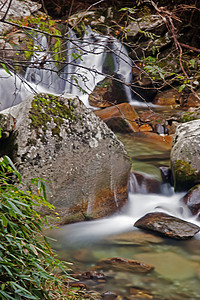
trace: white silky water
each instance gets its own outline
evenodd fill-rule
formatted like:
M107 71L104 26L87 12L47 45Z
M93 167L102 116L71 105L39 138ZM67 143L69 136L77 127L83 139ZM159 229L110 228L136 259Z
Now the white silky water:
M65 63L61 69L58 69L54 62L54 59L50 50L46 36L39 34L34 38L34 43L35 50L25 74L24 78L18 74L15 74L11 72L7 73L4 69L0 69L0 91L1 101L0 110L10 107L19 103L32 93L46 92L58 95L71 94L77 95L87 107L89 107L88 98L89 94L93 91L96 85L108 75L112 75L117 74L119 81L123 82L122 87L124 90L124 101L139 103L134 98L129 86L132 80L132 62L128 55L128 51L116 38L99 34L94 32L88 27L83 38L78 38L75 33L71 29L66 42L66 51L63 52Z
M128 202L121 211L112 216L93 221L83 222L62 226L59 230L54 230L47 235L56 240L51 244L61 259L66 260L74 264L72 268L75 275L90 272L99 272L103 273L106 279L103 283L99 283L98 280L92 279L85 280L81 279L80 283L85 283L88 290L93 289L103 295L106 291L114 293L122 300L133 299L178 300L188 299L193 300L200 299L199 273L200 271L200 239L197 233L193 239L183 241L166 238L137 229L134 225L136 221L147 213L154 212L164 212L190 222L200 225L200 222L190 215L189 211L181 201L184 193L174 193L173 188L168 184L162 184L159 193L148 193L149 186L147 185L148 179L160 180L158 165L169 166L169 153L155 145L149 144L140 139L132 139L131 137L120 135L120 139L124 142L133 161L133 172L135 167L141 173L144 178L143 183L139 182L133 173L130 178L130 189ZM117 269L110 266L109 269L101 263L102 259L116 258L117 257L140 261L154 266L154 271L147 273L140 273ZM142 161L143 154L145 157L149 156L149 160ZM151 160L151 154L154 159Z

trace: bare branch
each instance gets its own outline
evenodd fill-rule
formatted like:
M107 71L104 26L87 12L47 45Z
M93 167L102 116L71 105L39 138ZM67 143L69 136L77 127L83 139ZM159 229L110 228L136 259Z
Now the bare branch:
M8 4L8 6L4 14L4 15L0 20L0 21L4 21L7 15L11 5L12 1L13 0L10 0ZM2 9L8 1L8 0L5 1L7 2L4 2L3 6L0 8Z

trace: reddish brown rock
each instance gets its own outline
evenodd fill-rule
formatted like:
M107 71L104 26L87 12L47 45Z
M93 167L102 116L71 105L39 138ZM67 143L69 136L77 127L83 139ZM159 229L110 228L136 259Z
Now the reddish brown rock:
M165 213L157 212L153 213L149 213L137 221L134 225L136 227L143 229L154 231L168 237L176 239L187 239L193 237L200 229L200 227L196 225L189 222L184 221L180 219L169 215Z
M188 193L181 199L187 206L190 210L193 215L197 215L200 211L200 185L198 185L188 191Z
M144 124L139 127L139 131L144 132L149 132L153 131L153 128L148 124Z
M150 110L148 110L140 115L140 121L143 123L147 123L145 124L147 127L147 124L153 129L153 131L157 133L160 134L166 134L168 131L167 125L168 125L166 121L161 115L154 112ZM140 131L145 131L143 130L141 130L142 125L141 127L140 125ZM144 130L146 131L152 131L152 130Z
M152 266L139 261L128 259L117 257L112 257L114 258L109 258L100 260L98 263L103 269L113 269L119 271L124 271L140 273L146 273L153 270L155 268Z
M114 131L119 132L137 132L139 127L136 121L139 118L138 115L134 109L130 104L126 103L122 103L118 105L110 107L100 110L95 111L94 113L102 119L108 126L110 128Z
M186 105L189 107L198 107L200 106L200 102L196 96L192 93L191 93L188 98L187 101ZM199 94L200 92L200 88L196 93Z
M120 79L118 75L114 75L114 77L113 78L107 77L98 83L91 94L89 96L89 103L91 106L98 107L105 107L112 106L112 104L117 104L125 102L129 102L125 92L123 84L119 81Z
M171 90L167 90L163 92L157 94L153 101L153 104L160 105L169 106L173 105L172 106L182 105L183 101L183 93L176 91L178 90L172 89Z

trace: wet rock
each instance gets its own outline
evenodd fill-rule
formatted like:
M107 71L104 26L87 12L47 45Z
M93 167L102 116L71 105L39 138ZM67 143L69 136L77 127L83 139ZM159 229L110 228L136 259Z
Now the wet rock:
M113 78L107 77L98 83L94 90L93 91L89 96L89 103L91 106L98 107L107 107L112 105L113 104L119 104L124 102L128 102L128 100L123 84L117 80L120 80L119 75L114 75Z
M159 134L166 134L168 131L167 127L167 123L166 121L161 115L149 110L145 112L140 115L140 120L142 123L146 123L150 125L153 129L153 131Z
M174 89L170 90L167 90L163 92L157 94L153 101L153 104L159 105L170 106L174 106L181 105L183 101L183 93L181 93Z
M128 188L128 182L130 166L130 162L124 147L109 128L92 112L86 108L78 98L68 94L67 98L44 94L40 94L35 97L31 96L21 104L3 111L2 114L6 116L10 114L16 119L16 123L13 133L13 139L8 142L13 160L29 186L31 178L40 178L51 181L47 183L52 195L47 194L48 199L55 207L60 217L60 223L66 215L74 215L78 212L90 217L96 218L111 214L122 207L127 202Z
M169 184L173 185L173 178L171 170L169 167L162 166L158 168L160 169L160 170L163 183L171 183Z
M174 136L173 144L171 152L171 166L173 174L175 190L178 191L184 191L189 189L200 182L200 146L199 148L200 142L200 120L195 120L180 125L177 127L176 132Z
M81 289L86 289L86 284L79 282L72 282L74 283L70 283L69 286L72 287L78 288Z
M77 275L75 275L75 278L77 278L81 280L90 279L100 282L105 282L106 280L106 278L104 274L99 272L93 271L88 271Z
M139 288L133 287L132 286L129 290L130 295L134 295L135 298L132 299L140 299L142 300L153 299L153 295L147 290Z
M134 225L136 227L147 230L150 230L168 237L175 239L187 239L193 237L200 229L200 227L196 225L189 222L184 221L180 219L161 212L156 212L154 213L149 213L144 216L137 221Z
M139 127L139 131L142 132L152 132L153 130L153 128L148 124L143 124Z
M151 265L150 265L143 263L139 261L128 259L118 257L115 257L111 258L103 259L98 262L98 266L101 266L102 269L112 269L118 271L134 272L139 273L146 273L153 270L155 268Z
M199 214L200 210L200 185L198 185L188 191L188 193L180 200L183 201L185 203L190 210L193 215L195 215Z
M156 272L161 276L166 279L170 280L182 280L194 277L196 273L196 269L198 265L198 263L194 262L192 262L178 254L172 252L166 251L162 253L143 253L134 255L134 258L145 262L146 263L153 264L155 267L155 272Z
M133 132L138 131L138 126L136 122L138 118L138 116L136 112L132 106L130 104L126 103L121 103L121 104L93 112L99 117L106 123L109 128L116 132Z
M191 93L188 98L186 103L187 107L198 107L200 106L200 102L198 98L193 94ZM199 89L195 92L198 94L200 93L200 89Z
M149 193L154 193L158 194L161 193L161 182L152 177L145 174L135 172L131 172L130 175L130 188L131 192L136 193L148 194Z
M102 294L101 295L103 300L116 300L118 297L118 295L112 292L108 291L107 291Z

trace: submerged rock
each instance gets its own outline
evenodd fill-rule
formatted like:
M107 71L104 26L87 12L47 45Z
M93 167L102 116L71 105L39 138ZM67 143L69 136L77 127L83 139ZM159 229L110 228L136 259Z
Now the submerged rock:
M188 191L188 193L180 200L183 201L185 203L190 210L193 215L195 215L199 214L200 210L200 185L198 185Z
M137 221L134 225L134 226L142 229L149 230L156 232L168 237L176 239L187 239L193 237L196 233L200 231L200 227L196 225L189 222L187 222L176 217L171 216L165 213L159 212L155 212L153 213L149 213L144 216Z
M174 178L174 185L176 191L183 191L189 189L200 182L200 146L199 148L200 142L200 120L194 120L178 126L175 133L171 153L171 165Z
M33 95L20 104L2 112L3 115L12 115L16 121L15 127L11 137L6 143L10 146L10 154L28 185L31 179L37 177L48 180L47 185L53 195L47 199L56 207L56 211L60 214L62 224L66 215L76 215L95 218L111 214L122 207L127 201L129 172L130 168L130 162L124 147L105 123L88 110L78 98L70 95L66 98L45 94L40 94L35 97Z
M111 236L106 239L110 244L125 245L140 245L157 244L161 244L163 241L162 237L159 237L154 235L150 233L145 233L141 231L139 231L133 230L135 231L123 233L118 235Z
M99 266L104 269L113 269L119 271L133 272L140 273L146 273L153 270L154 268L152 265L146 264L142 262L134 260L117 257L112 257L114 258L109 258L100 260L98 263Z

